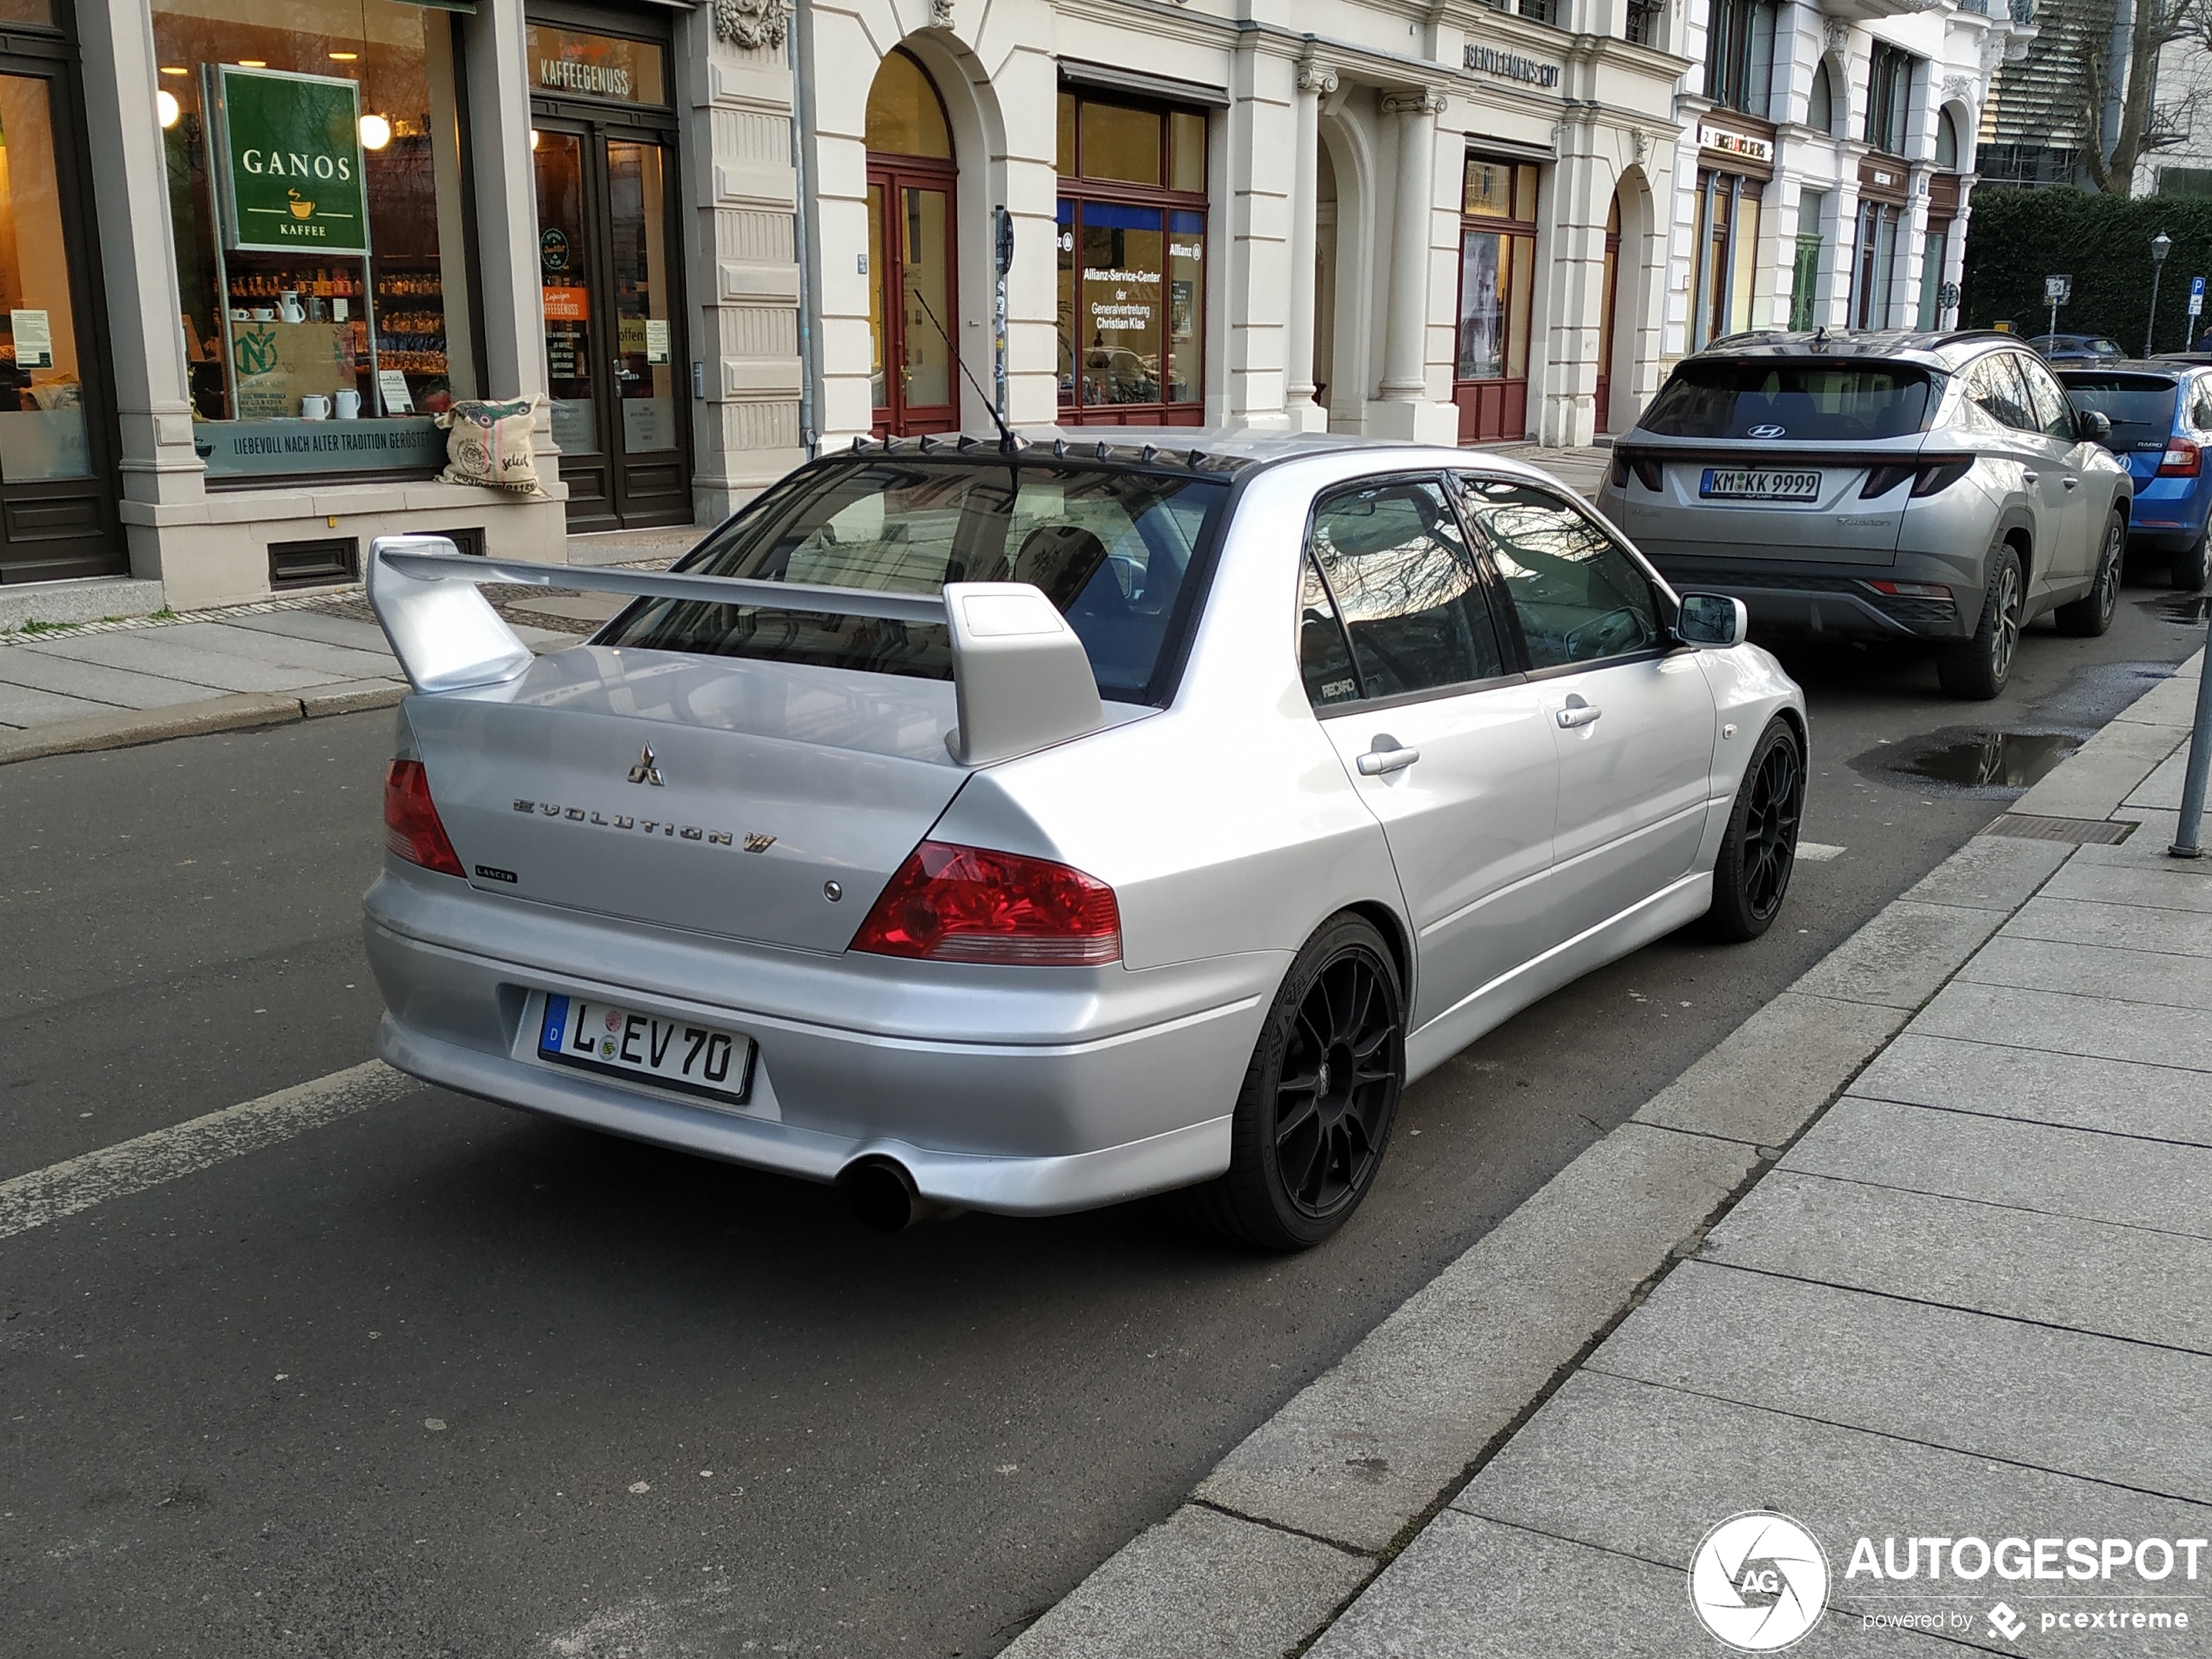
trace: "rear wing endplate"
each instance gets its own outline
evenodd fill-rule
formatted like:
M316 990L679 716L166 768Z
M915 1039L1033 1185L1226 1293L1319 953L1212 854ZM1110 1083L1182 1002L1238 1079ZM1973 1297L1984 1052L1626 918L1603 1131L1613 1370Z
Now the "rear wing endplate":
M958 723L946 741L953 759L966 765L984 765L1096 730L1104 719L1091 667L1081 641L1047 597L1033 584L1015 583L951 583L936 595L848 589L672 572L571 566L464 556L443 536L376 537L372 543L367 587L372 609L415 691L429 696L507 683L524 674L534 655L478 590L486 582L607 592L630 597L753 606L788 612L861 617L948 628L951 641Z

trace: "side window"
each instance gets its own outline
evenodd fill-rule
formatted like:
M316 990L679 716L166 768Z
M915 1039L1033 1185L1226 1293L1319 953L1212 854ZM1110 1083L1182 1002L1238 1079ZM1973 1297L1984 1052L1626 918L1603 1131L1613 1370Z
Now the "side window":
M2196 382L2191 421L2200 430L2212 430L2212 378L2202 378Z
M1471 522L1503 577L1534 670L1650 651L1665 643L1654 590L1638 565L1593 522L1550 493L1513 481L1470 477L1462 481Z
M1974 361L1964 371L1966 396L1993 418L2008 427L2020 430L2039 431L2040 423L2033 416L2010 354L1999 351Z
M2024 377L2033 411L2034 426L2047 435L2070 444L2076 441L2076 428L2072 410L2062 388L2041 363L2024 357L2015 358L2015 367Z
M1310 703L1317 709L1359 699L1359 682L1334 601L1321 579L1311 551L1302 562L1299 646L1302 675Z
M1372 698L1437 689L1498 676L1507 671L1473 556L1440 485L1429 480L1395 480L1353 486L1325 496L1315 509L1311 558L1348 633L1359 696ZM1309 691L1314 686L1317 667L1308 667Z

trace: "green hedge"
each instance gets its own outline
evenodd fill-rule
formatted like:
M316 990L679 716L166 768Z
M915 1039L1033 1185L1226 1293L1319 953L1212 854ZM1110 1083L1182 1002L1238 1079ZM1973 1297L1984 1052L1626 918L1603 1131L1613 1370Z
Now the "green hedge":
M2142 347L2148 314L2152 267L2149 243L2161 230L2173 239L2159 293L2155 350L2176 350L2188 344L2186 308L2191 277L2212 274L2212 200L2168 196L2129 199L2062 187L2037 190L1983 187L1973 193L1962 283L1961 324L1979 327L2007 318L2022 334L2040 334L2048 328L2050 314L2042 299L2044 276L2062 273L2072 276L2072 300L2058 312L2060 332L2108 334L2133 354ZM2212 320L2209 314L2195 325L2199 334Z

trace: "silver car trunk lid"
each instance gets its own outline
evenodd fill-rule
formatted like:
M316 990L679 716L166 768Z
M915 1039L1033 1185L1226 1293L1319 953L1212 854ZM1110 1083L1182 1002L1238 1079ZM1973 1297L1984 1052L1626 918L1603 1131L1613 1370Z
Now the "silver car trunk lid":
M968 775L948 757L944 738L954 723L954 686L948 682L763 661L583 646L539 658L518 681L480 691L411 698L405 707L438 813L473 886L489 893L751 941L826 951L843 950L890 874L928 831Z
M1755 546L1760 557L1818 563L1892 564L1910 494L1907 482L1898 482L1871 500L1860 495L1872 470L1885 462L1909 462L1923 447L1923 435L1916 433L1908 437L1831 450L1819 448L1783 448L1770 443L1684 445L1680 450L1639 442L1639 454L1664 462L1665 475L1660 498L1663 527L1654 523L1655 536L1710 544L1714 557ZM1793 501L1745 500L1704 493L1710 479L1730 473L1817 474L1818 484L1810 499ZM1698 550L1682 544L1681 554Z

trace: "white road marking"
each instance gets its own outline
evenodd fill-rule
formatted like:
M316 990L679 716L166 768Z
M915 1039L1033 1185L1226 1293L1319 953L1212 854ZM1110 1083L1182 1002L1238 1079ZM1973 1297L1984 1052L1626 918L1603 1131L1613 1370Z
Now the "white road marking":
M0 1182L0 1239L84 1211L108 1200L139 1192L388 1102L421 1084L374 1060Z
M1797 844L1797 857L1803 861L1823 862L1837 859L1848 850L1844 846L1802 840Z

